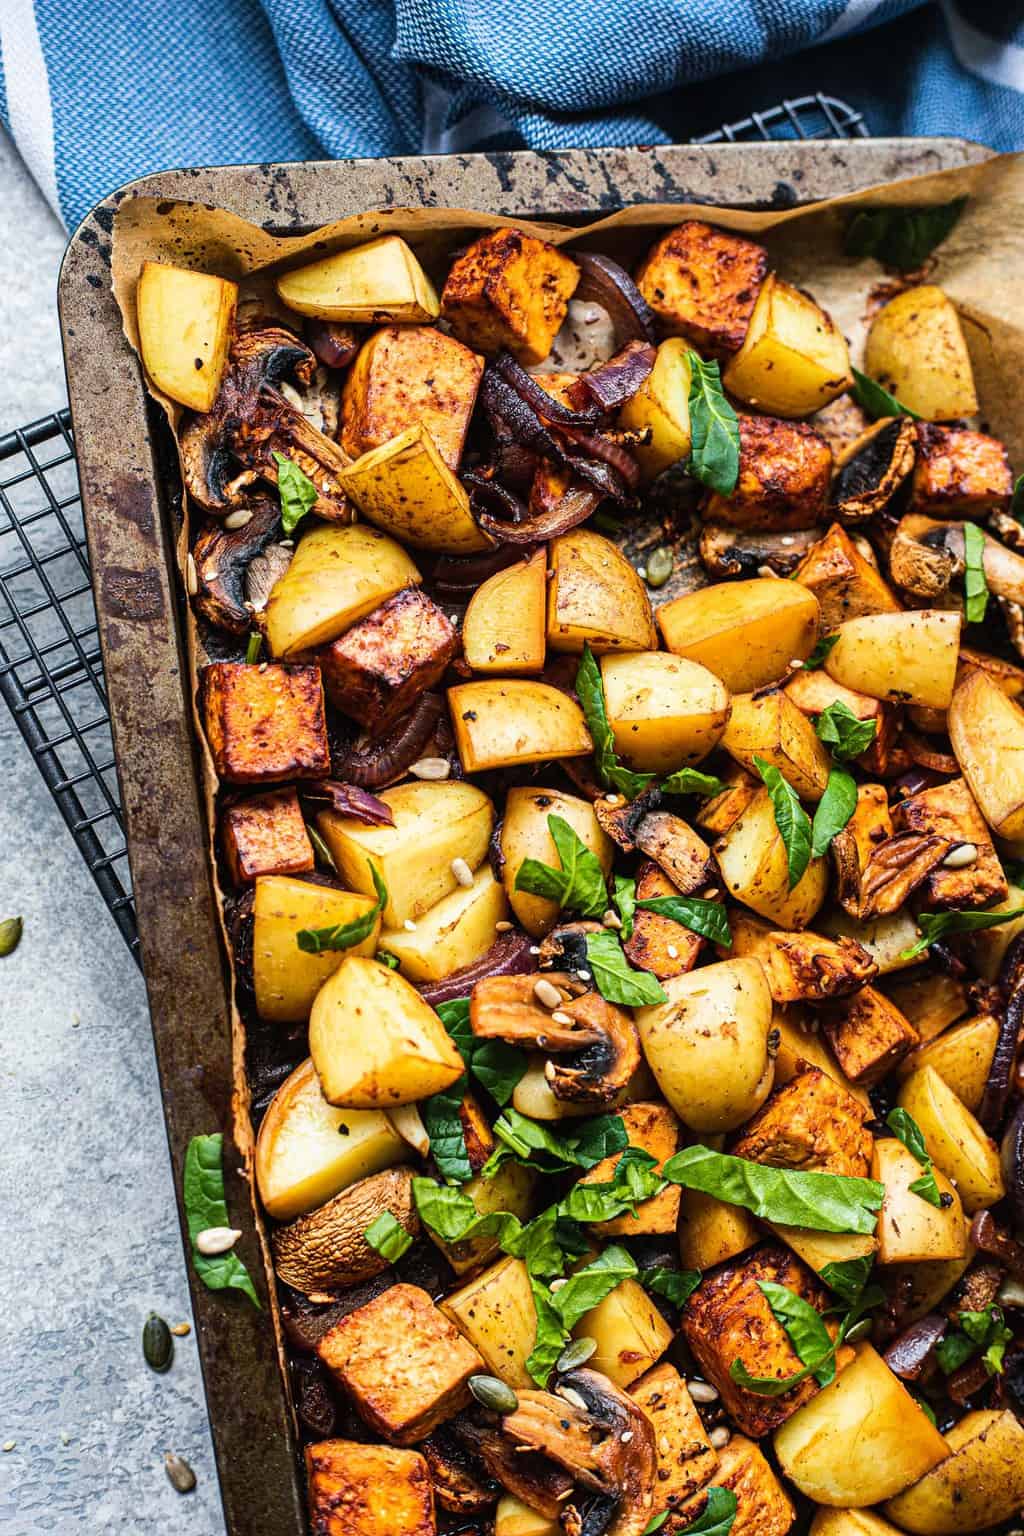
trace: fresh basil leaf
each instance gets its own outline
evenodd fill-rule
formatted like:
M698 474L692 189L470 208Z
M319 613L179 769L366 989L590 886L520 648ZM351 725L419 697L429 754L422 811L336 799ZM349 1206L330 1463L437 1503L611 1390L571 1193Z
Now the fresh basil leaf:
M813 1361L789 1376L782 1378L753 1376L741 1360L737 1357L731 1364L729 1373L732 1380L745 1389L758 1395L771 1397L782 1395L817 1373L825 1365L823 1360Z
M796 792L778 769L755 754L754 766L768 790L772 805L776 824L783 841L787 857L789 890L794 889L807 869L811 857L812 841L811 821L801 804Z
M390 1211L384 1210L376 1218L364 1232L364 1237L369 1246L390 1263L397 1261L412 1245L414 1239L397 1220Z
M631 878L615 874L613 900L621 920L620 936L623 941L627 941L633 933L636 901L636 882Z
M964 581L965 607L965 618L968 623L980 623L984 620L989 598L989 592L984 569L985 534L979 526L967 521L963 526L965 568Z
M949 1333L941 1340L936 1349L936 1358L944 1374L950 1375L968 1361L980 1355L988 1375L1002 1373L1006 1347L1013 1337L1012 1331L1006 1327L1002 1311L997 1305L991 1304L982 1311L961 1311L956 1315L957 1331Z
M774 1317L783 1328L802 1365L810 1366L820 1386L826 1386L835 1377L835 1346L821 1314L801 1297L787 1287L770 1281L758 1281L758 1286L768 1303Z
M692 794L708 797L720 794L726 787L723 781L713 775L707 774L692 768L685 767L678 770L665 779L660 787L663 794L687 795Z
M655 1515L650 1519L640 1536L653 1536L667 1521L670 1511L666 1509Z
M379 915L383 912L388 900L387 889L374 864L367 860L377 899L373 906L357 918L347 923L315 929L300 929L297 934L297 943L300 950L307 953L318 954L324 951L336 951L348 949L365 941L372 933Z
M912 1117L905 1109L897 1107L890 1111L885 1122L897 1138L922 1167L923 1177L910 1184L909 1189L938 1209L942 1206L941 1196L934 1176L932 1159L927 1150L924 1138L918 1126Z
M531 858L525 859L516 874L515 889L556 901L564 909L574 911L586 918L600 917L607 908L607 890L604 872L599 861L564 818L552 813L547 818L548 828L556 847L561 867L557 870L540 861Z
M944 241L957 223L966 205L967 197L961 197L949 203L917 208L884 208L859 210L848 223L845 239L845 253L854 256L873 256L886 265L903 272L916 271L936 247Z
M920 419L919 414L903 404L893 395L881 385L857 369L851 369L855 381L850 393L856 402L873 419L901 415L905 415L914 419Z
M819 738L830 750L832 757L838 761L845 761L858 756L868 749L875 738L877 723L875 719L860 720L844 702L836 700L823 711L816 721L816 731Z
M811 857L822 858L827 852L833 840L846 826L856 811L858 795L856 783L851 774L841 767L833 767L829 773L825 792L815 810L812 824Z
M668 1180L747 1209L763 1220L821 1231L873 1234L885 1191L882 1183L867 1179L773 1167L695 1145L681 1150L663 1165L663 1176Z
M285 535L289 537L318 499L319 492L313 483L295 463L275 450L273 456L278 468L278 488L282 512L282 524Z
M688 468L691 475L724 497L732 496L738 479L740 458L740 435L737 415L722 391L719 364L714 360L704 360L695 351L688 351L685 357L690 369L689 408L691 447Z
M576 1122L562 1134L508 1107L493 1125L493 1132L500 1145L494 1151L481 1172L485 1178L491 1177L503 1163L512 1159L547 1173L565 1172L573 1168L589 1169L613 1152L625 1150L628 1140L621 1114L604 1115Z
M514 884L516 889L554 902L560 906L564 906L568 887L568 882L564 872L533 858L525 858L517 871Z
M820 669L824 664L828 656L839 640L839 634L835 633L820 638L809 656L801 665L803 670L811 670Z
M378 950L374 957L378 963L391 970L398 970L400 967L400 962L397 956L390 952L385 950Z
M636 774L620 765L614 746L614 738L608 719L602 679L599 666L588 645L585 641L575 680L575 690L594 744L595 769L602 783L631 799L641 793L656 778L652 773Z
M907 1388L917 1405L925 1415L933 1426L937 1428L937 1418L934 1410L926 1398L920 1393L916 1392L908 1386Z
M641 1148L629 1147L624 1151L615 1168L612 1179L605 1183L577 1183L557 1207L559 1215L584 1223L607 1221L628 1213L636 1216L637 1205L653 1197L665 1187L665 1181L656 1170L656 1160Z
M915 943L899 955L900 960L914 959L949 933L975 932L1001 924L1024 915L1024 908L1002 911L950 910L937 913L920 912L916 919L921 935Z
M452 1243L478 1236L496 1236L503 1247L521 1234L524 1228L518 1218L507 1212L479 1213L470 1197L454 1186L441 1185L432 1179L418 1176L412 1179L413 1198L422 1222L444 1242Z
M936 1359L944 1374L949 1375L958 1369L976 1354L975 1344L962 1332L952 1332L940 1341L935 1350Z
M866 1255L862 1257L843 1261L835 1261L825 1265L819 1273L820 1279L849 1305L856 1303L866 1286L873 1264L873 1255Z
M1024 473L1015 480L1009 511L1011 515L1020 522L1024 522Z
M735 1493L730 1489L712 1485L707 1488L707 1501L700 1515L685 1528L686 1536L728 1536L737 1514L738 1501Z
M468 998L439 1003L435 1010L472 1075L501 1107L507 1103L527 1068L527 1057L521 1049L505 1042L494 1040L481 1040L473 1035L470 1024L470 1002Z
M183 1198L195 1272L210 1290L232 1289L242 1291L259 1309L261 1305L247 1267L233 1250L214 1256L203 1255L195 1244L200 1233L210 1228L231 1227L226 1201L222 1161L222 1134L193 1136L187 1149L183 1175Z
M656 1266L640 1272L639 1278L645 1289L663 1297L680 1309L701 1283L702 1275L699 1270L678 1270Z
M421 1117L430 1141L430 1151L440 1173L447 1183L461 1185L469 1182L474 1173L469 1160L460 1112L461 1106L468 1084L467 1075L463 1074L454 1084L422 1101L420 1107Z
M534 1347L526 1362L527 1371L539 1385L545 1386L555 1363L575 1325L625 1279L637 1275L637 1265L625 1248L613 1244L604 1249L593 1262L571 1276L555 1291L546 1290L531 1281L538 1318Z
M667 996L657 979L649 972L632 968L626 958L617 935L611 932L586 934L587 962L597 989L606 1000L624 1006L646 1006L667 1001Z
M710 940L725 947L731 947L732 941L726 907L720 902L689 896L666 896L642 899L635 904L642 910L648 910L669 918Z
M439 1003L435 1010L448 1032L461 1050L459 1035L472 1040L470 1025L470 998L462 998Z

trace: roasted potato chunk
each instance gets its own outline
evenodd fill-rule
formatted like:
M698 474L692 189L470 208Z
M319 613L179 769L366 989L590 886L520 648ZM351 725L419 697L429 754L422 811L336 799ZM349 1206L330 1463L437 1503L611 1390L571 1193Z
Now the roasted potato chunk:
M727 498L712 492L705 513L705 519L751 530L793 531L813 527L824 515L828 497L832 464L832 448L810 425L766 417L739 416L740 455L739 473L735 491Z
M214 405L226 366L234 324L238 293L237 284L213 275L147 260L140 273L136 302L140 348L144 366L154 387L176 402L200 412L208 412Z
M791 933L776 929L743 911L730 913L732 947L726 952L735 955L751 955L759 960L766 974L773 1001L778 1004L818 1001L850 994L875 977L878 969L864 948L848 937L835 940L807 932Z
M901 291L878 311L873 319L865 347L865 369L868 375L879 382L903 404L927 421L943 421L972 416L979 409L970 358L955 305L939 286L923 285Z
M884 1137L874 1143L870 1176L885 1186L885 1195L878 1219L878 1258L882 1264L928 1262L962 1258L967 1253L967 1228L961 1203L955 1188L940 1170L932 1169L942 1204L936 1207L911 1188L922 1177L922 1167L916 1158L896 1138Z
M549 563L552 573L548 588L547 641L551 650L581 653L586 642L595 654L611 651L650 651L656 647L656 634L648 592L635 569L613 542L590 529L581 527L554 539L549 547Z
M870 1087L891 1071L920 1042L917 1032L885 995L866 985L854 996L832 1006L823 1015L823 1027L838 1061L846 1075L855 1083Z
M803 1369L782 1325L775 1318L757 1282L766 1281L784 1285L821 1313L828 1304L827 1292L812 1273L787 1248L772 1244L706 1275L682 1313L682 1331L705 1377L717 1387L727 1410L743 1433L758 1437L777 1427L821 1389L811 1376L779 1396L762 1396L736 1384L729 1369L738 1358L753 1376L785 1378Z
M958 1536L1012 1520L1024 1502L1024 1428L1012 1410L1005 1408L972 1411L950 1429L945 1439L951 1455L886 1505L886 1511L906 1531L922 1536Z
M636 275L637 285L669 336L683 336L701 350L717 355L734 352L742 345L767 268L767 254L761 246L737 234L690 219L664 235L649 252Z
M764 412L788 418L797 418L813 414L845 391L853 381L845 338L828 315L810 296L778 278L774 272L763 283L740 351L730 359L722 375L725 386L737 399Z
M917 457L912 484L911 510L935 516L972 515L1006 506L1012 493L1013 479L1005 447L998 439L975 431L920 422L917 426Z
M325 691L331 703L374 735L381 733L411 707L421 693L437 685L457 648L457 634L447 615L417 587L404 588L318 654Z
M778 1477L756 1443L735 1433L720 1453L714 1480L716 1485L732 1491L737 1499L737 1509L731 1528L735 1536L785 1536L796 1516L796 1510ZM682 1511L678 1525L672 1516L664 1528L669 1536L684 1531L702 1512L707 1497L699 1495Z
M343 1440L331 1440L308 1445L305 1452L308 1481L310 1525L312 1536L436 1536L433 1487L427 1463L418 1452Z
M314 854L302 815L297 793L294 789L285 789L243 799L225 807L221 823L221 846L234 886L250 885L262 875L288 875L308 872L314 869Z
M634 915L633 931L623 945L625 953L633 965L649 970L661 980L692 970L706 942L701 936L671 918L656 912L638 909ZM648 860L637 872L636 897L640 900L680 894L679 888L656 863Z
M961 1018L968 1011L969 997L965 982L945 972L928 969L889 981L881 988L917 1031L923 1044L932 1040Z
M656 1158L659 1172L663 1163L678 1150L681 1131L680 1123L669 1106L658 1103L636 1103L623 1106L620 1113L630 1146L640 1148ZM656 1195L637 1204L635 1216L629 1213L592 1225L592 1231L602 1236L662 1234L675 1232L679 1209L680 1191L678 1186L669 1186ZM581 1185L611 1182L621 1153L614 1153L600 1161L578 1181Z
M755 768L755 758L761 758L779 770L801 798L816 802L821 799L827 785L830 768L829 756L808 719L791 701L782 689L772 691L737 694L732 697L732 711L721 740L723 749L751 771Z
M438 318L440 301L411 248L399 236L385 236L326 257L283 274L276 281L277 292L286 305L300 313L338 322L380 324L390 321L419 322Z
M920 1067L931 1066L973 1115L978 1111L989 1074L999 1033L999 1021L991 1014L980 1014L951 1027L941 1034L915 1049L900 1066L900 1076L909 1075Z
M964 779L958 778L929 788L909 797L896 806L893 819L896 828L940 835L964 846L964 854L975 849L975 858L963 867L937 867L927 876L928 906L963 908L985 907L1007 896L1009 888L985 821Z
M871 1159L873 1139L864 1124L868 1112L838 1082L816 1067L806 1066L787 1083L775 1089L761 1109L749 1120L731 1149L736 1156L772 1166L866 1178Z
M877 698L940 710L948 710L955 685L961 623L959 612L933 609L908 612L876 612L847 619L838 626L838 640L826 658L825 671L844 686Z
M854 760L869 774L883 774L887 771L896 739L898 712L896 706L844 687L819 669L796 671L785 687L786 696L804 714L815 720L831 705L838 702L844 704L859 721L875 721L875 735L868 749Z
M273 656L288 657L326 644L404 587L420 583L420 574L404 549L392 539L366 524L319 524L303 536L287 570L274 585L265 610L267 636Z
M740 817L762 787L761 781L738 764L733 764L721 771L718 776L725 787L720 793L703 802L693 819L697 825L715 837L724 835Z
M216 771L222 781L234 784L262 784L297 778L324 778L331 770L320 673L315 666L252 665L216 661L202 670L201 679L205 731Z
M468 1379L484 1365L480 1356L419 1287L399 1283L351 1313L330 1328L316 1348L321 1361L350 1396L361 1417L371 1429L397 1444L412 1444L469 1402Z
M786 849L778 829L768 790L762 787L741 815L713 847L726 886L732 896L781 929L800 930L812 921L824 902L828 884L828 868L825 859L812 859L797 885L790 890Z
M568 304L579 280L579 269L570 258L551 245L518 229L499 229L480 237L452 264L441 298L442 313L458 340L488 355L506 349L526 365L543 362L566 315Z
M346 376L342 397L340 443L353 460L391 440L416 423L425 425L449 469L457 470L484 366L484 359L452 337L430 326L386 326L366 340Z
M676 1510L712 1479L718 1460L685 1382L673 1365L663 1361L632 1384L630 1394L644 1411L654 1428L657 1449L656 1504L661 1508Z
M868 614L901 612L901 605L877 569L865 558L847 532L839 524L833 524L824 538L813 546L797 568L794 579L814 593L820 605L823 631L833 631L848 619Z
M767 577L716 585L687 593L661 606L655 614L667 650L703 664L720 679L731 693L742 693L762 687L785 674L793 659L806 659L814 648L819 632L820 612L816 597L798 584Z

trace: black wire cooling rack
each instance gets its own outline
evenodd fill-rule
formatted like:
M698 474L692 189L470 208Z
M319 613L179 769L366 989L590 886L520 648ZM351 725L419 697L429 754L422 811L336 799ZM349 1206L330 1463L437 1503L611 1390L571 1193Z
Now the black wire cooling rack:
M63 410L0 437L0 691L125 941L138 960L138 937L77 478L69 411ZM839 99L818 94L787 101L693 140L697 143L865 137L868 131L861 115Z

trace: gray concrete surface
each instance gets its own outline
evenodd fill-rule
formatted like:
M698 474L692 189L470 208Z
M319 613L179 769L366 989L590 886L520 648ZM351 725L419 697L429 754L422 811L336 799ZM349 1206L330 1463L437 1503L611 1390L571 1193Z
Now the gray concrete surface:
M125 1536L222 1536L223 1526L194 1337L178 1339L172 1371L157 1377L143 1363L139 1338L146 1314L155 1309L173 1323L191 1318L143 983L5 707L0 701L0 916L22 914L25 926L19 950L0 962L0 1446L0 1530L19 1536L118 1531ZM0 201L6 233L0 245L0 433L56 409L66 401L54 288L65 235L0 133ZM161 1467L166 1448L187 1457L197 1473L198 1489L184 1498L173 1491Z

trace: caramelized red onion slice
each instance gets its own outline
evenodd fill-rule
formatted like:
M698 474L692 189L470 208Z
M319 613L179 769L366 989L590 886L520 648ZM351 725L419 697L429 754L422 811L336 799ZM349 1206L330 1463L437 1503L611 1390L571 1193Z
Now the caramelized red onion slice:
M466 470L460 478L469 493L472 510L479 515L490 505L497 508L510 522L519 523L525 518L527 510L524 502L490 472L482 470Z
M652 371L656 357L655 348L646 341L633 340L602 365L581 376L573 390L590 397L603 412L615 411L633 397Z
M539 455L561 462L562 448L548 430L534 402L525 398L505 379L496 372L496 365L489 365L485 370L480 391L480 401L499 445L513 444ZM544 401L550 398L538 387L537 391Z
M977 1117L988 1134L995 1135L1004 1115L1011 1088L1021 1032L1024 1021L1024 936L1019 934L1009 945L1000 967L999 988L1007 1000L1000 1016L999 1030Z
M476 983L489 977L528 974L537 969L536 956L531 953L533 942L529 936L519 931L512 930L498 936L491 948L480 959L440 980L421 984L419 990L424 999L432 1006L455 999L467 997Z
M455 597L473 592L491 576L523 559L532 551L512 546L504 546L466 557L440 556L434 566L431 581L432 588L436 594Z
M640 340L654 344L657 338L656 317L630 276L619 264L605 256L588 253L573 253L582 273L573 298L598 304L606 310L613 325L617 345L621 347L631 340Z
M1018 1233L1024 1233L1024 1100L1017 1107L1003 1135L1001 1143L1001 1167L1013 1216L1013 1226ZM1024 1281L1024 1262L1016 1277ZM1024 1261L1024 1248L1020 1257Z
M331 780L309 782L300 786L302 798L324 803L340 814L370 825L394 826L393 813L388 805L358 785Z
M545 422L560 426L593 426L599 423L603 414L595 404L579 409L570 408L545 391L535 376L528 373L510 353L501 352L485 374L492 373L503 382Z
M505 522L487 513L481 513L477 520L481 529L503 544L510 544L519 548L544 542L577 527L588 518L602 500L601 494L590 485L576 485L571 487L555 506L544 512L515 524Z
M998 1225L989 1209L976 1212L972 1219L969 1238L976 1248L1000 1261L1017 1280L1024 1281L1024 1244L1015 1240ZM1022 1187L1020 1180L1011 1178L1007 1181L1015 1192L1019 1192ZM1019 1108L1011 1127L1023 1118ZM1019 1135L1016 1142L1019 1148L1022 1139Z
M306 340L319 362L330 368L340 369L346 367L353 359L360 346L360 337L355 328L348 324L312 318L306 318L304 325Z
M640 481L640 467L634 456L620 443L600 432L580 431L568 428L563 430L576 446L575 451L568 449L564 455L576 472L588 479L599 489L605 489L608 495L619 501L628 499L626 492L635 490ZM623 485L619 486L616 480L608 475L600 466L605 466L613 472L613 476L621 477Z
M438 694L426 693L421 695L407 715L384 735L357 748L351 748L335 766L338 772L343 773L345 781L360 788L375 788L387 783L406 771L422 754L436 727L443 711L443 702Z
M934 1363L934 1349L946 1332L947 1322L945 1317L937 1313L929 1313L904 1329L888 1347L884 1354L885 1361L894 1374L906 1381L914 1382L922 1379L928 1367Z

